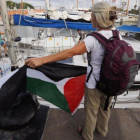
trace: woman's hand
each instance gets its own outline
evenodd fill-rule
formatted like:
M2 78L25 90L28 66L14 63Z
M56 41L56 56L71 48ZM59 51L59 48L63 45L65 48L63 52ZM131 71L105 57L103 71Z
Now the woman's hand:
M29 58L31 59L27 59L25 62L25 66L26 65L32 68L35 68L44 64L43 59L44 58Z

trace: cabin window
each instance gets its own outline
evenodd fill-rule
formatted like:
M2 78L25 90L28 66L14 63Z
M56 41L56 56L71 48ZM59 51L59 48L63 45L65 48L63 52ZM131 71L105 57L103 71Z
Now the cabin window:
M136 53L136 57L139 63L140 63L140 53Z

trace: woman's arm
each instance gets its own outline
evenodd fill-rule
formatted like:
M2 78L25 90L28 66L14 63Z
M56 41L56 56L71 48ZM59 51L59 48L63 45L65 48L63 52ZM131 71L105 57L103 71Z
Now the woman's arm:
M84 42L83 42L79 44L78 44L72 48L71 49L67 49L55 54L40 58L31 58L25 61L25 65L29 65L27 66L34 68L44 64L47 63L58 61L67 59L73 57L75 55L80 55L86 52L87 52L87 50Z

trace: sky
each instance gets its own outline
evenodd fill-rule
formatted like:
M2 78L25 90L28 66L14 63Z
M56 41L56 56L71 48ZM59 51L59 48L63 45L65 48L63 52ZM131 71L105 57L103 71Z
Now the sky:
M76 0L50 0L50 2L51 6L56 7L56 6L60 6L68 8L76 7ZM92 6L92 0L78 0L79 5L78 3L79 8L86 8L84 7L89 8ZM22 0L24 2L26 2L32 4L34 6L40 6L44 7L45 3L45 0ZM130 0L129 9L129 10L133 8L134 8L134 6L136 3L136 1L138 6L138 2L140 6L140 0ZM115 1L116 1L117 7L120 7L121 2L124 1L122 2L126 2L129 0L113 0ZM18 2L22 1L20 0L11 0L18 3ZM95 3L99 1L103 1L101 0L94 0L94 4ZM111 2L112 0L107 0L105 1ZM126 9L126 6L123 8Z

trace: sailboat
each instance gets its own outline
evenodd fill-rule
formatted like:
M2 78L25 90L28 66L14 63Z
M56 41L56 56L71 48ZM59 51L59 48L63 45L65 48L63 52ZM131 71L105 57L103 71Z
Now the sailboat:
M61 36L58 30L57 33L49 33L49 30L47 30L47 34L45 37L43 34L43 37L34 39L32 38L22 38L22 39L21 43L26 45L27 44L31 44L31 47L35 48L36 47L44 48L44 50L48 53L54 53L64 50L62 49L67 49L73 47L78 42L79 38L80 37L76 36L72 33L72 29L73 29L77 32L76 30L78 29L90 31L90 30L94 31L97 29L92 28L92 24L90 23L80 23L70 22L63 20L58 20L42 19L32 18L27 16L21 15L14 15L14 24L17 25L23 26L27 26L29 25L33 27L50 28L59 28L60 30L61 31L65 29L70 29L70 35L66 36L68 35ZM85 63L83 63L83 56L78 56L77 56L73 58L73 64L82 64L85 65ZM80 61L77 63L78 62L74 60L78 58ZM44 29L43 31L45 31ZM79 58L81 57L81 59Z

